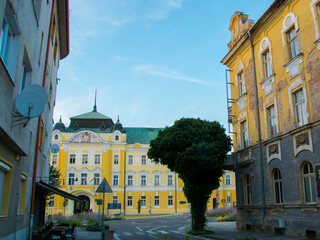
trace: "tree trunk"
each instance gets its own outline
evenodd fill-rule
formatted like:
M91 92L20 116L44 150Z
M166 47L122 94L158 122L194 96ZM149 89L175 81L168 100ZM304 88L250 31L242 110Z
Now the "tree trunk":
M192 203L191 204L191 209L192 227L192 231L195 232L199 232L205 229L206 225L206 216L205 218L206 205L207 201L204 199L197 199L197 201Z

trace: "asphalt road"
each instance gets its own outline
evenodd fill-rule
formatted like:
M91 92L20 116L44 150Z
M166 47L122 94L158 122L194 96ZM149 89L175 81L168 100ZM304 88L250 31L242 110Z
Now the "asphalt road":
M180 214L174 215L157 217L135 218L123 220L117 220L105 222L115 231L114 235L114 239L120 240L133 239L137 239L141 240L148 239L194 239L205 239L207 238L194 236L187 238L185 233L184 228L191 225L190 214Z

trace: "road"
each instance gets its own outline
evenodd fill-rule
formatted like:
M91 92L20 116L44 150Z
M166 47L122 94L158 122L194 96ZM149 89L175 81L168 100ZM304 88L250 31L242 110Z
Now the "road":
M194 236L187 238L185 232L183 231L185 227L190 226L191 224L190 214L179 214L177 215L173 215L157 217L135 218L123 220L115 220L106 222L115 232L114 239L120 240L133 239L137 239L141 240L148 239L188 239L192 240L201 239L205 239L207 238Z

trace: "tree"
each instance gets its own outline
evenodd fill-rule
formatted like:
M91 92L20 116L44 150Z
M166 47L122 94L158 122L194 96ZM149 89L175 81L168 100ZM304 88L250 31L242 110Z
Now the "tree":
M140 215L141 209L141 199L139 199L137 203L138 214L139 213Z
M60 170L59 170L55 167L53 165L49 165L49 184L53 186L58 186L60 183L60 179L61 175Z
M183 118L176 121L172 127L167 127L163 130L159 131L158 137L150 142L150 148L148 152L148 157L157 163L165 165L172 171L176 172L185 184L183 189L186 197L191 205L192 229L193 233L198 233L204 229L206 220L205 213L208 200L213 190L219 187L219 179L223 173L223 165L226 155L231 149L231 138L225 134L225 129L216 121L212 122L198 119L188 118Z

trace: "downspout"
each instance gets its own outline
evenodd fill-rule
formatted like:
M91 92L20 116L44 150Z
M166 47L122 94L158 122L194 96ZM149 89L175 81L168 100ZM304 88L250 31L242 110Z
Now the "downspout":
M126 151L125 151L124 166L124 198L123 205L124 217L126 214L126 206L125 208L126 204L126 200L125 202L126 198Z
M254 81L255 90L256 102L256 110L258 126L258 136L259 140L258 145L259 150L260 166L261 186L262 199L263 221L263 229L265 233L266 210L265 197L264 178L264 169L263 162L262 145L260 120L260 116L258 96L257 82L256 73L256 69L254 51L254 47L251 34L250 32L251 28L250 28L247 33L250 41L252 54L253 61Z
M174 173L175 181L175 213L177 213L177 178L176 173Z
M35 154L34 169L33 176L32 189L31 204L30 209L29 230L29 239L31 240L32 238L33 219L34 209L35 196L36 184L37 171L39 152L39 147L41 127L42 115L40 115L38 119L37 137L36 142ZM51 17L48 35L47 49L46 54L46 58L44 71L43 78L42 86L45 88L46 84L46 75L48 64L50 45L50 41L51 37L52 27L54 17L55 5L55 0L53 0L52 4Z

